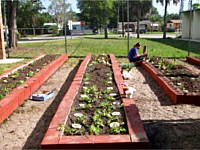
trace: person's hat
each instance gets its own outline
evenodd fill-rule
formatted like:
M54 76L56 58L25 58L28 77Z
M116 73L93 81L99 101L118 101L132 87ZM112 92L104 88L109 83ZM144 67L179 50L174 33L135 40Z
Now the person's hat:
M138 44L137 42L135 46L140 46L139 42Z

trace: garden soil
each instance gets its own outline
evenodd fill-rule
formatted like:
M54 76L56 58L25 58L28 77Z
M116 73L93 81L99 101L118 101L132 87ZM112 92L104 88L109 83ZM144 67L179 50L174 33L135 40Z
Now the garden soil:
M170 149L174 148L179 149L200 149L200 133L199 135L200 127L200 106L188 105L185 104L173 105L169 98L150 76L140 67L133 67L130 72L132 77L130 80L126 80L129 86L133 86L136 90L133 98L138 108L146 132L150 142L150 148L153 149L157 148L160 149ZM55 95L54 97L47 101L36 101L28 100L21 105L4 123L0 125L0 150L23 149L40 149L40 144L47 130L52 118L56 111L59 104L70 85L79 65L80 61L77 59L69 59L63 66L40 87L36 93L41 93L44 91L54 89ZM193 69L199 72L198 68L193 67ZM124 62L121 59L120 62Z

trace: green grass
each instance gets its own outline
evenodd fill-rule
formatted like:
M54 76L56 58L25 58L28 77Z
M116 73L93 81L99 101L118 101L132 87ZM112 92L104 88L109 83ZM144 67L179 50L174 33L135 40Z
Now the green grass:
M67 52L69 56L84 56L89 53L93 54L112 53L118 56L122 56L126 57L128 52L127 45L127 38L125 38L114 35L109 35L109 39L104 39L104 35L98 35L94 36L88 36L76 39L67 40ZM182 41L171 39L151 39L139 38L141 39L134 38L130 38L130 49L135 43L139 42L142 46L146 45L148 48L148 52L149 56L175 57L186 57L188 54L187 50L188 48L188 41ZM52 41L32 43L20 43L19 46L23 48L20 50L14 51L11 53L11 57L21 58L22 57L32 57L36 56L40 54L61 54L65 52L64 40L59 40L55 41ZM191 56L200 56L200 43L195 42L191 42ZM4 72L8 68L12 67L14 65L0 65L0 73ZM139 51L140 54L142 52L142 48Z
M16 63L8 64L1 64L0 67L0 74L1 74L5 72L11 68L19 65L20 64L25 63L23 62L27 61L27 59L24 60Z
M112 36L111 35L109 39L104 39L102 34L97 36L88 36L83 38L75 39L71 39L67 41L67 51L69 56L84 56L89 53L94 54L108 53L112 53L116 55L117 56L127 56L128 51L127 48L127 38L120 38L117 36ZM152 56L153 55L167 57L186 57L188 54L187 50L188 48L188 42L171 39L151 39L139 38L141 39L134 38L130 38L130 49L135 43L140 42L142 46L143 45L147 45L149 54ZM11 54L12 57L31 57L36 56L40 54L46 54L65 53L64 44L64 40L59 40L61 41L50 41L46 42L34 43L19 44L20 47L27 47L31 50L28 50L16 51ZM200 43L192 42L191 47L191 55L200 56ZM138 51L141 52L142 50Z

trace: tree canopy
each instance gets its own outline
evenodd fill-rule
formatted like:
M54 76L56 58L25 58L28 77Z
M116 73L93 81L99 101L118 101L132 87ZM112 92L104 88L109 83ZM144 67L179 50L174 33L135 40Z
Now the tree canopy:
M98 29L103 27L104 25L105 33L105 35L107 31L107 24L109 21L109 16L110 18L113 14L112 8L113 8L114 1L112 0L92 1L94 0L77 0L78 4L77 5L80 10L80 17L81 19L86 21L89 26L94 29ZM105 36L106 39L106 35Z
M166 34L167 20L167 11L168 5L169 5L171 0L156 0L157 3L161 3L165 8L164 9L164 21L163 36L164 40L166 38ZM173 4L177 5L180 1L181 0L173 0Z

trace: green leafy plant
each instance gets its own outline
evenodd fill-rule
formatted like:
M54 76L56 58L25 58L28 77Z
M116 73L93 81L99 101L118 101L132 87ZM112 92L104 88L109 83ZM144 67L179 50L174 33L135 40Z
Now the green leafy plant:
M72 122L75 123L82 124L86 126L87 126L87 123L88 117L83 115L84 116L79 116L75 118Z
M76 107L72 107L71 110L73 112L74 112L78 109Z
M101 93L104 94L110 94L111 93L111 89L108 89L106 88L102 90Z
M90 79L90 75L87 73L85 73L83 80L85 82L89 81Z
M108 131L109 133L114 134L120 134L128 132L127 131L124 127L118 126L120 127L111 127Z
M95 114L92 118L94 122L95 125L101 127L103 127L104 126L103 121L101 118L101 116L99 114L95 113Z
M26 81L23 80L20 80L20 82L19 80L17 84L21 85L22 84Z
M34 76L34 72L33 71L29 71L27 75L27 77L33 77Z
M67 127L66 124L59 124L57 130L62 131L64 131L64 134L71 135L82 135L83 129L83 128L78 129L70 127Z
M66 124L58 124L58 126L57 130L62 131L66 131L66 127L67 129Z
M95 102L97 100L95 98L87 97L82 97L81 96L80 101L84 101L90 103Z
M113 96L107 95L105 97L106 100L115 100L115 98Z
M90 88L84 88L83 91L84 94L89 94L91 90Z
M0 95L0 100L4 97L1 93Z
M14 72L11 76L11 78L15 79L17 79L15 78L19 76L19 72L18 71Z
M8 88L4 87L6 88L2 88L1 91L4 93L8 93L9 92Z
M80 106L80 109L87 109L92 108L92 105L91 104L87 104L83 106Z
M95 113L102 117L109 117L107 118L111 117L111 112L109 111L105 108L106 109L100 109L102 110L98 109L96 110Z
M97 85L93 85L90 89L91 89L91 91L95 93L96 92L98 91Z
M7 85L7 88L13 88L15 86L11 83Z
M109 126L111 122L119 122L119 118L116 116L112 116L108 118L107 123Z
M92 134L99 135L100 131L101 131L100 127L96 126L93 124L89 127L89 132Z

